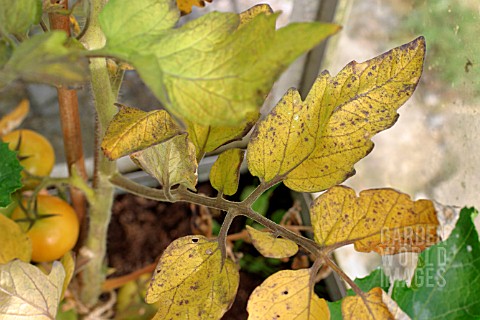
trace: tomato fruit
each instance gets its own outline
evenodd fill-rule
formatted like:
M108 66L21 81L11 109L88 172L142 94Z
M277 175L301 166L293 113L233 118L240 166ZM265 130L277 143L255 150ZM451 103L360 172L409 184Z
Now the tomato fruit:
M37 200L37 211L39 218L35 221L29 230L30 223L27 221L17 221L26 218L26 214L19 205L13 212L11 218L17 222L30 238L32 242L32 260L36 262L46 262L56 260L60 258L67 252L73 248L78 238L79 230L79 222L75 211L68 203L57 197L48 195L38 195ZM23 200L25 208L27 205L27 201Z
M55 160L54 149L48 140L40 134L31 130L23 129L13 131L1 137L4 142L9 143L9 148L12 150L17 150L21 165L23 166L24 170L33 175L38 176L48 176L52 170ZM27 184L26 187L31 188L35 187L35 184ZM22 177L26 176L24 172L22 172Z

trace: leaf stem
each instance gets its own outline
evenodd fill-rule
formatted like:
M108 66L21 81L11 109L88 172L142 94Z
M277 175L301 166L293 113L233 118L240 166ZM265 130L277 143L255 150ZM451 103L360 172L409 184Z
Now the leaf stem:
M260 185L246 198L244 199L242 203L247 207L251 207L256 200L267 190L281 181L282 180L274 179L272 181L266 182L262 181Z
M326 255L324 258L325 263L334 271L339 275L349 284L352 289L357 295L361 297L361 298L368 310L373 319L375 319L375 315L371 309L365 294L351 278L338 266L328 257Z
M234 219L238 214L239 213L234 210L230 210L232 211L228 211L225 217L219 232L218 238L217 242L218 241L221 253L221 266L220 271L221 271L224 265L226 258L226 253L227 239L228 231Z
M150 188L136 183L118 174L116 174L111 177L110 181L116 186L124 190L143 197L154 200L168 202L175 202L180 201L198 204L228 212L235 212L235 215L242 215L246 216L268 228L278 235L295 242L319 258L322 252L325 248L315 242L296 233L276 223L252 210L245 201L241 202L234 202L221 198L215 198L197 194L181 188L172 190L172 201L169 201L165 196L162 190ZM224 232L229 231L225 227Z

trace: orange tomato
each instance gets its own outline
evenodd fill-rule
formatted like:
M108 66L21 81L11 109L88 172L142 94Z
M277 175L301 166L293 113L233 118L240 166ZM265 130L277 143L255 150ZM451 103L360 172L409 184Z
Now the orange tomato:
M37 198L37 210L39 217L29 230L29 221L17 221L20 219L26 219L26 214L19 205L13 212L11 218L17 222L30 238L32 242L32 260L36 262L46 262L56 260L60 258L67 252L73 248L77 241L79 232L79 222L75 211L68 203L57 197L48 195L39 195ZM27 206L27 201L23 200L24 206ZM42 217L46 215L55 215L50 217Z

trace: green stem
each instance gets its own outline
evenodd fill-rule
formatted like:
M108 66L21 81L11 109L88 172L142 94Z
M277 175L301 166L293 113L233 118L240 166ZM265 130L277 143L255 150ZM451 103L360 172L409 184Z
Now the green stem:
M90 219L89 230L85 244L86 248L92 257L86 266L82 274L82 278L86 282L81 291L81 298L84 304L91 307L96 304L101 293L101 287L106 277L105 259L108 225L110 221L114 192L114 188L108 179L116 173L116 163L108 160L98 148L95 153L95 165L94 186L96 201L90 205ZM112 89L107 64L105 58L92 58L90 62L91 84L98 119L97 142L102 139L107 127L117 110L115 106L116 96ZM98 16L107 1L103 0L90 0L90 24L82 40L87 49L94 50L103 47L106 42L98 20Z

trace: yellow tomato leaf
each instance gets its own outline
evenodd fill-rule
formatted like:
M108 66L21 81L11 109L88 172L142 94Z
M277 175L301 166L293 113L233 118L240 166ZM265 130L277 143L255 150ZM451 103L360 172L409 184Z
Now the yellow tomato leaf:
M236 148L232 149L229 149L221 153L213 165L211 169L209 178L212 185L217 191L226 195L234 195L237 191L239 182L240 168L242 162L244 157L244 150Z
M239 14L240 21L240 25L244 25L247 24L256 17L261 14L264 14L269 15L273 13L273 11L271 7L267 4L258 4Z
M196 123L188 121L184 121L187 125L187 131L189 134L189 138L195 145L197 152L197 160L201 159L205 153L215 150L221 146L234 141L241 140L251 129L258 119L260 114L258 112L248 113L245 122L237 126L206 126Z
M14 259L19 259L28 263L31 259L32 251L32 246L30 238L22 231L19 225L12 220L1 214L0 215L0 264L4 264Z
M382 299L382 289L378 287L372 289L367 293L365 293L366 299L368 304L368 308L367 306L361 297L357 296L349 296L345 298L342 303L342 315L344 320L361 320L380 319L385 320L389 319L393 320L394 318L387 307L384 303Z
M270 232L264 232L253 228L247 225L246 228L252 240L252 243L255 247L264 257L271 258L285 258L290 257L294 255L298 252L298 245L294 242L290 240L276 237Z
M75 268L75 260L73 256L71 251L68 251L61 259L60 261L62 264L64 268L65 272L65 278L63 284L61 296L61 300L63 299L65 292L73 277Z
M182 15L185 15L191 13L193 5L194 6L201 7L205 7L205 2L212 2L212 0L176 0L178 9L181 11Z
M23 99L14 110L0 119L0 136L4 135L8 133L18 127L23 121L29 112L29 102L27 99Z
M355 173L353 165L368 154L373 149L373 142L369 139L375 134L392 126L398 118L397 110L412 94L419 80L422 70L425 51L425 42L423 36L401 46L363 63L351 62L334 78L324 71L317 79L304 102L296 90L290 89L267 117L255 129L248 147L247 158L250 172L265 181L282 180L289 188L299 191L312 192L324 190L343 181Z
M181 130L170 116L165 110L158 110L147 112L135 108L119 105L120 110L115 116L109 125L105 134L101 147L105 154L109 159L114 160L124 156L162 142L182 133Z
M239 274L237 266L228 258L222 268L222 257L216 240L209 240L202 236L186 236L172 242L163 254L157 266L152 280L146 294L146 302L151 304L157 302L160 306L154 319L220 319L225 312L229 309L235 297L239 282Z
M33 265L15 259L7 264L0 265L0 318L8 320L21 319L35 319L39 320L44 319L55 319L62 291L62 286L65 276L65 272L60 262L54 261L50 274L46 275L39 269Z
M284 270L277 272L268 278L259 286L254 290L249 299L247 307L247 311L249 314L248 320L281 319L312 320L321 320L330 319L330 314L329 309L325 300L318 297L309 286L310 273L308 268L298 270Z
M163 187L168 189L175 185L180 184L194 191L197 183L197 163L195 155L195 148L192 143L188 140L186 134L182 134L174 137L169 140L132 154L131 159L144 170L158 180Z
M392 189L374 189L362 191L358 198L352 189L342 186L335 186L317 198L313 203L310 210L312 225L316 241L322 245L331 246L337 246L351 242L355 242L355 250L363 252L375 251L380 254L394 254L400 252L412 251L419 252L439 241L437 234L438 223L434 206L430 200L422 200L412 201L409 196Z

